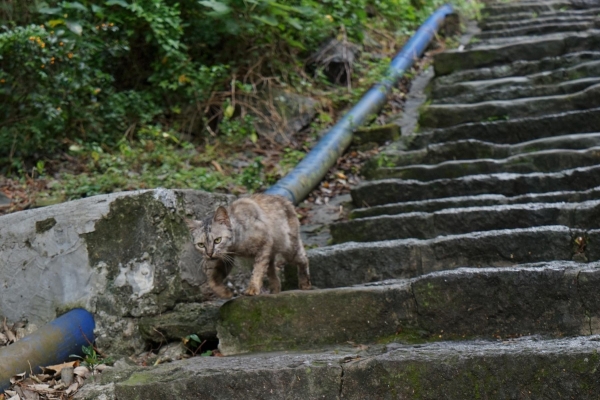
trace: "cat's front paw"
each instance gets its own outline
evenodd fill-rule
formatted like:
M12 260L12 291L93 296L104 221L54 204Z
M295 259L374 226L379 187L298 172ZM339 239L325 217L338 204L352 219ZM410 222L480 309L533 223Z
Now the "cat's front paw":
M219 297L225 299L231 299L233 296L233 291L228 288L224 286L221 286L213 288L214 293Z
M254 285L249 285L246 291L245 290L245 295L250 296L260 295L261 289Z
M301 280L299 283L299 288L302 290L310 290L311 288L311 284L310 280Z

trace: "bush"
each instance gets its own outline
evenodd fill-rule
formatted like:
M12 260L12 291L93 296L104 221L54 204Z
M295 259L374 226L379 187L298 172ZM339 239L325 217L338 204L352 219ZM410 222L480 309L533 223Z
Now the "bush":
M304 73L301 59L309 55L325 38L342 34L351 40L360 41L369 18L366 9L376 10L383 21L403 29L415 25L441 2L437 0L359 0L100 0L15 2L11 0L0 0L0 105L0 172L18 168L24 160L34 161L75 144L95 143L106 149L115 147L123 137L134 138L141 127L155 124L199 138L210 124L223 122L223 129L216 131L228 138L234 137L236 126L244 127L247 136L256 142L256 133L247 127L249 119L243 112L239 123L224 114L222 107L236 86L252 92L262 82L260 77L278 76L279 83L295 84Z

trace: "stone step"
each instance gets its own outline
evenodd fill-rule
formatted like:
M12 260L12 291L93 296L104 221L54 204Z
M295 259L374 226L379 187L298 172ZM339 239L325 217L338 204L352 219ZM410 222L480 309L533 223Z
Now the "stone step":
M533 2L525 3L517 2L505 4L499 4L486 6L482 13L488 17L490 16L512 14L526 12L535 12L535 13L552 11L555 10L564 10L573 8L572 2L567 1L549 1L545 2Z
M450 208L482 207L485 206L519 204L534 203L577 202L582 202L592 200L600 200L600 186L586 191L571 191L525 194L520 196L508 197L501 195L494 195L488 194L472 196L446 198L389 204L365 208L360 208L352 210L350 214L350 219L360 218L416 212L423 212L430 213Z
M589 61L600 60L600 52L596 51L580 51L559 56L551 57L546 57L540 60L526 61L520 60L510 64L458 71L449 75L439 76L432 82L432 87L434 91L440 86L455 84L461 82L498 79L514 76L526 76L548 71L567 68Z
M498 30L491 30L479 33L475 36L475 40L480 40L487 41L494 38L505 38L519 36L529 36L542 35L559 32L577 32L600 28L600 21L588 20L586 21L552 22L541 24L534 24L527 26Z
M598 32L594 25L590 26L585 29L574 29L578 24L571 24L571 30L567 24L566 29L560 29L548 30L544 32L532 33L525 33L521 35L505 35L487 38L487 39L473 37L469 44L467 45L467 49L473 49L482 48L490 46L499 46L516 43L525 40L534 40L539 38L546 39L560 38L588 33Z
M597 289L600 278L600 265L596 263L585 265L569 262L556 262L508 268L463 268L452 271L437 272L408 280L395 280L344 288L304 291L292 291L270 296L239 297L222 305L218 327L219 349L225 356L251 352L318 349L323 346L341 344L351 341L357 343L374 343L383 341L450 340L469 338L486 338L515 337L534 334L556 337L596 334L600 317L600 293Z
M511 43L499 45L480 46L467 50L450 50L434 55L434 67L436 76L446 75L456 71L512 63L519 60L529 61L534 60L539 60L546 57L555 57L574 52L597 49L600 44L600 33L597 29L584 32L540 36L533 38L527 36L514 38Z
M434 143L439 143L470 139L478 139L488 142L500 144L513 144L535 140L542 138L568 135L575 132L588 133L600 131L600 108L588 109L590 110L564 112L552 115L533 117L518 118L510 120L505 120L471 123L463 124L451 127L425 130L418 134L402 137L396 148L408 150L414 150L423 148Z
M469 89L462 94L451 96L453 97L433 98L432 104L467 104L484 102L489 101L503 101L521 98L529 98L568 95L585 90L590 87L595 85L600 84L600 77L590 77L551 84L535 86L527 85L520 85L509 87L478 91Z
M518 29L550 24L565 24L574 23L572 24L594 22L598 13L600 13L600 9L594 10L586 10L586 13L578 15L569 15L553 14L548 16L522 20L513 20L497 22L489 22L483 21L478 25L482 31L474 36L483 38L494 35L490 32L499 32L514 29Z
M413 165L397 167L382 167L371 171L367 176L371 179L384 179L389 178L410 179L422 181L429 181L447 178L455 178L473 175L507 173L515 173L552 172L600 164L600 146L581 150L570 150L554 149L520 154L503 159L482 158L467 160L452 160L433 165Z
M565 18L591 17L594 18L600 13L600 8L596 7L574 10L555 10L544 12L521 12L509 15L502 15L490 16L486 18L478 23L479 28L483 31L490 30L505 29L513 27L517 27L533 23L537 21L548 21Z
M470 342L447 344L431 344L416 348L400 348L394 351L343 365L343 398L354 399L396 398L401 399L448 399L452 400L473 399L596 399L600 386L596 373L600 363L598 355L598 336L544 341L533 339L476 344Z
M594 85L574 94L555 96L518 99L503 101L490 101L472 104L429 105L420 114L419 123L421 127L430 127L441 128L473 122L492 121L504 119L509 119L529 117L600 107L600 85Z
M459 235L453 235L424 240L414 239L406 239L374 242L348 243L313 249L308 252L311 268L311 279L316 288L342 287L388 279L416 277L434 271L455 269L463 266L476 267L486 266L505 267L518 264L557 260L567 260L596 261L600 260L600 247L594 245L600 238L600 230L574 231L564 226L546 226L542 227L478 232ZM583 250L577 242L585 244Z
M370 346L364 350L340 348L315 352L276 354L272 353L224 357L198 357L152 367L131 367L106 370L93 382L86 382L74 398L80 400L118 399L122 400L172 398L176 392L178 400L192 400L208 398L218 400L264 399L268 400L345 399L354 400L394 398L405 399L447 399L456 400L486 398L517 398L526 392L530 398L596 399L600 388L597 372L600 362L597 350L600 336L593 335L583 337L543 340L538 336L493 341L473 340L457 342L447 341L414 345L394 343Z
M413 164L436 164L450 160L469 160L479 158L500 159L523 154L554 149L577 150L600 146L600 133L584 133L543 138L512 145L492 143L474 139L461 140L453 142L435 143L421 149L409 151L399 150L393 143L375 157L372 163L373 165L398 166L407 166Z
M410 180L393 179L365 182L361 183L351 191L353 202L358 207L367 207L391 203L461 196L469 196L483 194L498 194L511 197L531 193L541 193L555 191L581 191L600 186L600 165L550 173L511 174L507 173L486 175L475 175L452 179L441 179L425 182Z
M462 82L450 85L435 85L431 92L431 99L437 99L448 98L461 95L481 94L488 91L534 90L539 86L548 85L554 85L584 78L597 78L600 74L600 60L583 61L577 64L559 68L549 71L540 72L526 76L515 76L493 79Z
M422 212L361 218L334 223L330 227L333 244L353 241L358 242L367 242L410 238L427 239L448 235L465 234L471 232L535 227L540 226L562 225L573 229L586 230L600 228L600 201L595 200L579 203L531 203L497 206L499 205L446 209L430 213Z

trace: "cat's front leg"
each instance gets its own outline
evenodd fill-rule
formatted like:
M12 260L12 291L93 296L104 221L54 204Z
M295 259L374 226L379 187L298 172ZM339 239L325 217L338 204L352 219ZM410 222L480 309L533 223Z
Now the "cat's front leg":
M252 277L245 293L247 295L252 296L260 294L262 286L263 279L267 272L271 258L270 250L270 246L264 246L268 248L261 250L256 256L254 261Z
M217 259L213 260L209 260L205 261L205 273L207 277L208 281L210 287L213 291L218 297L228 299L233 297L233 293L224 283L224 281L229 272L229 268L228 267L223 260Z

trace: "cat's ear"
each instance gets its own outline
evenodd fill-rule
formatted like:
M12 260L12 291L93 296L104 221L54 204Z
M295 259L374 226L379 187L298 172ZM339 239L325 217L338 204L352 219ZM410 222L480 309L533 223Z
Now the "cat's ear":
M216 211L213 220L216 222L221 223L229 227L231 226L231 224L229 216L226 208L222 206L219 206Z

